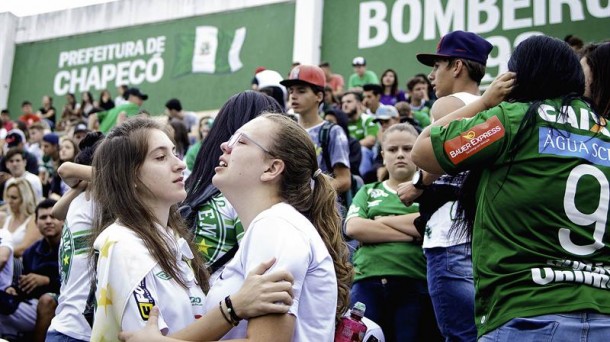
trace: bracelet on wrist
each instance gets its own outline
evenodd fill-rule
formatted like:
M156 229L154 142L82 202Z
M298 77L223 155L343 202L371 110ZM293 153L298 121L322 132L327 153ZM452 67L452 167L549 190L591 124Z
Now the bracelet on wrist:
M237 323L242 320L236 313L231 301L230 296L226 296L228 297L225 297L225 302L228 311L232 320L233 321Z
M222 307L222 301L219 301L219 309L223 317L226 321L228 323L233 326L237 326L237 324L233 322L225 312Z

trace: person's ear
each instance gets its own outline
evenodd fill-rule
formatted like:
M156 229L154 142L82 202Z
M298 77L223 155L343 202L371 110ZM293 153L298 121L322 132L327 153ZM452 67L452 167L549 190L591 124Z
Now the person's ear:
M279 159L272 159L268 164L266 169L261 176L261 181L265 182L266 181L271 181L279 177L283 172L285 168L285 162Z
M455 60L452 70L453 68L453 75L456 79L460 74L461 72L465 67L463 61L459 59Z

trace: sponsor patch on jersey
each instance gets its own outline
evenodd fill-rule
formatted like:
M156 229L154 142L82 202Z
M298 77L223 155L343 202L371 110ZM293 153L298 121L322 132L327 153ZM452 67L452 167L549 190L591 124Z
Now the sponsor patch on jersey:
M458 136L445 142L443 146L446 153L453 164L456 165L480 151L494 142L505 136L505 129L497 117L493 116L484 122L473 127L466 132L462 133Z
M146 322L149 318L150 313L155 304L155 302L150 293L146 287L145 279L143 279L141 283L136 287L133 293L141 318Z
M582 158L594 164L602 166L610 166L610 143L594 137L572 133L567 131L556 129L551 129L547 127L539 127L539 153L542 154Z

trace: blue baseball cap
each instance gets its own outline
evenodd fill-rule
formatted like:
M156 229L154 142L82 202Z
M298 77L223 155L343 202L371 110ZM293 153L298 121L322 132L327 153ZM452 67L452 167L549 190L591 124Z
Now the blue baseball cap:
M487 58L493 47L493 45L483 38L475 33L460 31L454 31L443 36L437 46L436 54L417 54L417 58L420 63L429 66L433 66L438 59L455 58L459 58L474 61L486 66Z

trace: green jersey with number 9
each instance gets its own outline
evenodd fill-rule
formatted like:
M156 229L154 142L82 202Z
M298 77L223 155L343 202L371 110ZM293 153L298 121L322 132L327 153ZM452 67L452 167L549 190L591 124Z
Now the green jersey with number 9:
M431 139L435 155L445 172L452 174L471 169L481 169L482 173L476 195L477 207L473 229L472 250L476 298L476 321L479 337L514 318L575 311L591 311L610 314L609 286L610 256L608 229L608 215L610 196L610 134L606 127L606 121L594 114L585 102L576 100L564 109L565 115L560 115L561 99L544 101L534 114L533 124L519 129L530 104L504 102L469 119L454 121L444 127L432 127Z

